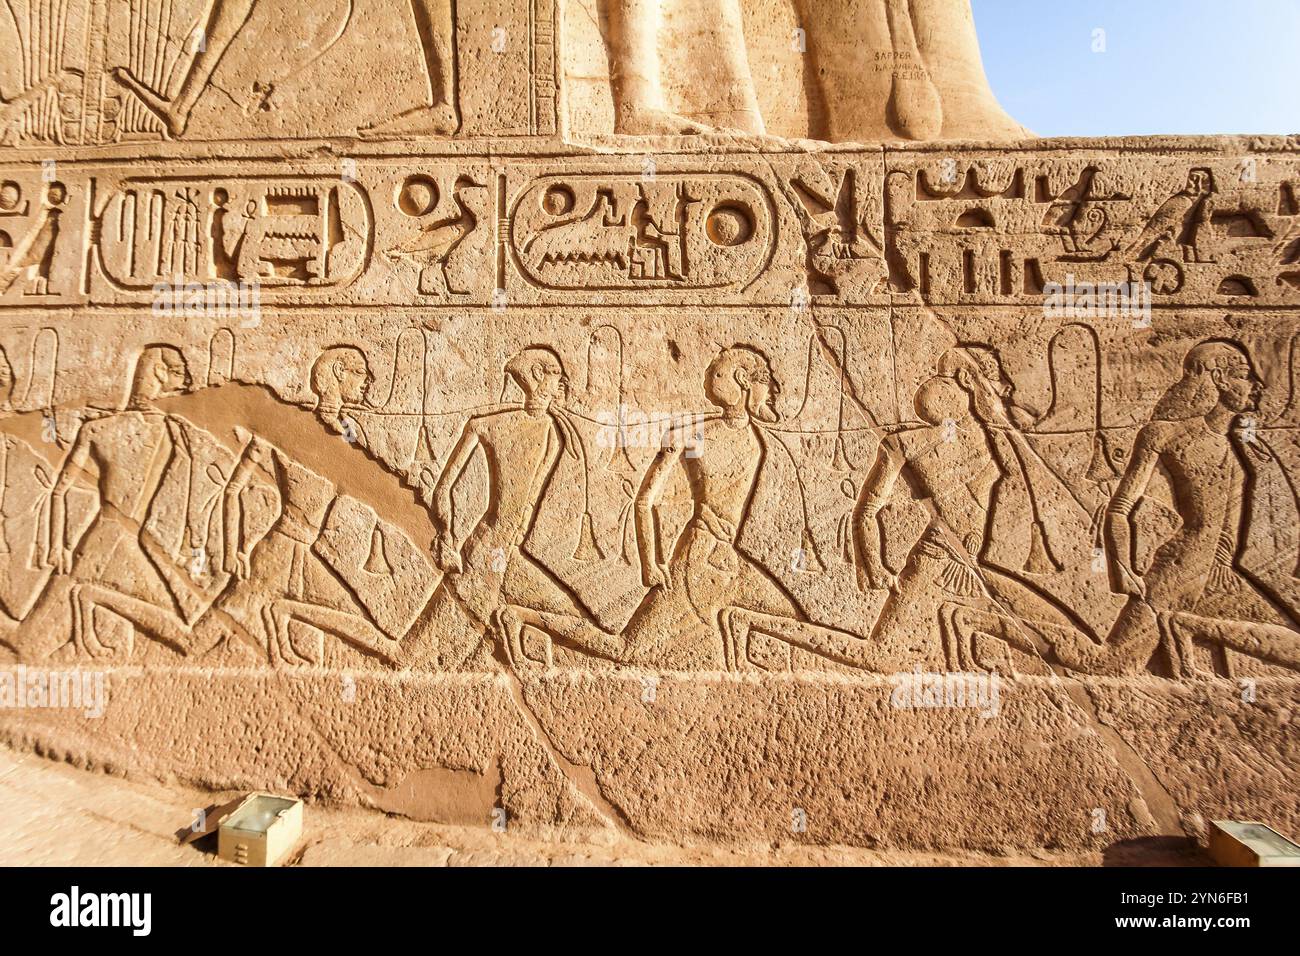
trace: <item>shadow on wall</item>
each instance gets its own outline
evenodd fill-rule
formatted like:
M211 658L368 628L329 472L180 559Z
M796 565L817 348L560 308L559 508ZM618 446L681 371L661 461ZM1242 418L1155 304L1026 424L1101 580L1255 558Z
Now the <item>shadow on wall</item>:
M1111 867L1131 867L1140 866L1163 867L1201 867L1215 865L1195 841L1186 837L1154 836L1117 841L1103 850L1103 865Z

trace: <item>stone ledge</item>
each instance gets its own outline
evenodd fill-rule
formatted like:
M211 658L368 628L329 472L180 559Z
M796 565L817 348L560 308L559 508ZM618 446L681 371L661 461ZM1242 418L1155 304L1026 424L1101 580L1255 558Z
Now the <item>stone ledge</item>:
M13 746L113 772L181 782L210 789L270 787L342 804L361 804L438 822L488 821L495 806L528 829L551 832L613 827L632 837L724 843L758 839L917 850L1089 849L1169 830L1168 809L1192 836L1202 820L1227 813L1267 818L1286 832L1300 824L1285 781L1300 767L1300 744L1288 728L1300 696L1300 681L1260 680L1255 704L1242 703L1237 686L1221 680L1185 685L1156 680L1002 681L997 714L984 719L976 709L901 709L890 706L890 678L821 675L752 678L713 674L593 674L559 672L520 681L505 675L401 675L126 669L108 671L108 709L98 720L70 710L16 710L0 713L0 735ZM1085 692L1097 716L1078 706L1078 691ZM1242 773L1268 777L1243 787ZM1132 769L1138 759L1158 785Z

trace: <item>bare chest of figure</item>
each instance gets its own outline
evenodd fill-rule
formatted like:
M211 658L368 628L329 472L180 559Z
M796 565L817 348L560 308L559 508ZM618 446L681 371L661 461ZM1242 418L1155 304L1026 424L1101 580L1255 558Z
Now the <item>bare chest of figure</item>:
M940 506L953 499L970 499L970 486L994 464L992 452L982 431L966 423L964 427L947 429L943 426L932 427L903 435L903 446L912 477L913 492L917 497L932 499Z
M323 524L327 510L334 496L334 488L330 482L284 456L276 454L280 490L283 497L282 505L285 514L302 521L312 527L318 528Z
M1204 523L1218 523L1226 510L1231 496L1238 493L1241 471L1235 452L1227 436L1215 433L1202 426L1196 429L1168 450L1160 461L1168 476L1185 529Z
M489 501L485 519L490 524L510 525L500 530L518 530L528 519L559 451L550 417L546 415L535 417L521 411L497 418L480 433L481 443L486 455L489 473Z
M695 457L688 451L684 459L698 507L706 505L719 515L738 525L744 515L762 457L762 447L752 425L734 429L719 421L712 429L706 430Z
M127 514L135 514L145 493L148 480L155 467L155 459L161 452L160 445L166 437L166 420L163 415L134 412L122 412L88 426L94 429L93 456L100 473L100 487L105 501Z

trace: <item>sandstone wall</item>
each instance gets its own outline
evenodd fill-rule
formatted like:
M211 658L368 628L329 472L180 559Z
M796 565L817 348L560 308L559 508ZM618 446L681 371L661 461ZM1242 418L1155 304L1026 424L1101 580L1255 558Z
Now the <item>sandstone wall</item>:
M1259 817L1296 831L1296 672L1300 667L1299 398L1300 146L1293 137L1035 141L1004 115L987 89L964 2L864 3L862 42L830 44L824 9L720 1L714 14L662 4L431 2L73 3L46 25L36 0L31 18L0 30L0 554L0 732L14 745L112 770L226 787L270 787L459 823L505 818L537 829L617 828L645 838L980 849L1103 846L1145 834L1197 834L1213 816ZM715 84L685 82L677 64L708 62ZM49 688L66 674L90 697L71 704ZM853 80L858 47L885 67ZM789 29L806 29L803 52L781 46ZM804 54L825 66L809 84Z

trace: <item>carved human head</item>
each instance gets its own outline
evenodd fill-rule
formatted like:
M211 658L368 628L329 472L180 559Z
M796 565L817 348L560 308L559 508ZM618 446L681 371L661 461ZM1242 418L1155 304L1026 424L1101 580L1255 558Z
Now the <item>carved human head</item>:
M1181 379L1170 388L1157 404L1153 417L1159 420L1181 421L1206 415L1220 406L1235 414L1257 410L1264 386L1247 352L1237 343L1222 339L1208 339L1193 347L1184 358Z
M569 384L562 360L554 350L545 346L534 346L523 349L507 362L504 371L524 393L526 402L548 404L553 401L562 401L567 397Z
M181 351L174 346L167 344L150 344L143 349L135 366L128 407L139 408L159 399L184 392L190 388L191 382L188 366Z
M365 404L374 377L364 353L354 346L337 346L327 349L318 357L311 370L310 387L318 402L318 408L336 409L348 406L360 406Z
M766 356L750 346L734 345L722 350L709 365L705 375L705 392L711 403L725 410L735 409L743 406L749 414L761 421L774 422L780 420L774 404L780 388Z
M970 418L972 395L952 378L937 375L920 384L914 397L914 409L920 419L930 425L938 426L950 421L959 423Z
M1188 174L1187 191L1194 195L1203 195L1214 191L1214 179L1212 171L1207 168L1193 168Z

